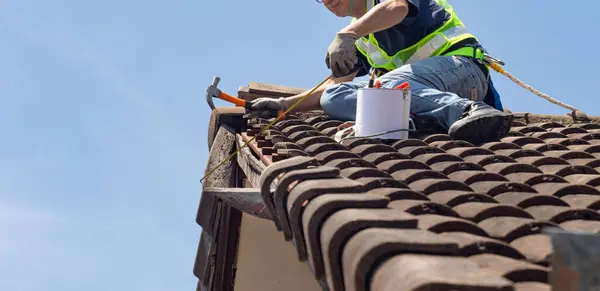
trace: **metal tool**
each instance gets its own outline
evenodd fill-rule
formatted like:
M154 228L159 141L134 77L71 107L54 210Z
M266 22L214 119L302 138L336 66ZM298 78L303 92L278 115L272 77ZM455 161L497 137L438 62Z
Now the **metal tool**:
M255 135L249 140L247 141L226 159L224 159L213 168L206 173L200 180L201 183L209 176L217 170L221 166L230 161L237 154L251 143L256 140L257 137L261 135L272 126L283 118L285 113L286 112L291 110L306 99L309 96L331 79L334 76L330 75L326 78L319 84L312 89L293 104L277 118L272 120L270 123L263 127L259 133ZM215 82L215 80L213 80L213 85ZM217 79L216 83L218 83Z
M221 91L217 86L220 81L220 77L216 76L213 79L212 84L207 88L206 95L206 99L209 106L213 111L216 108L213 101L213 98L218 98L225 101L232 103L238 106L243 107L250 111L252 104L253 103L246 100L232 96ZM278 117L283 115L284 110L276 111L276 110L272 112L273 115Z
M504 66L505 64L504 62L487 54L484 54L484 62L489 65L490 64L495 63L501 65L499 66Z
M251 103L243 99L232 96L221 91L217 86L220 81L220 77L216 76L213 79L212 83L207 89L206 94L206 98L207 102L212 110L214 110L215 106L213 102L213 98L218 98L222 100L227 101L241 107L245 107L247 109L251 109Z

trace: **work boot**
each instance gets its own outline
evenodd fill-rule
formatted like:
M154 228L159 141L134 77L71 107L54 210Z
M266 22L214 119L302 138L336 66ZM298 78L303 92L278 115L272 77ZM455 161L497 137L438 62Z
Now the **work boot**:
M482 102L475 102L466 108L461 118L451 125L448 133L452 139L467 141L475 145L479 145L486 142L497 141L507 136L513 119L512 115L498 110Z

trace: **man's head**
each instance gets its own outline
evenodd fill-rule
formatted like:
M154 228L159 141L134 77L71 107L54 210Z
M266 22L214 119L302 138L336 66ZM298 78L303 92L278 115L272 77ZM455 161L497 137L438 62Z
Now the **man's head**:
M355 5L355 0L321 0L326 7L326 8L339 17L354 16L356 13L357 6L363 6L361 5ZM362 0L357 0L358 3Z

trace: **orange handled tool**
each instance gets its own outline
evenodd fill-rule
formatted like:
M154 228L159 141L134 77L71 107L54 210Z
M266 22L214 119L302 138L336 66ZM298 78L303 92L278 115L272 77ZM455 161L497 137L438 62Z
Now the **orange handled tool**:
M395 87L395 89L407 90L410 89L410 84L407 82L405 82Z
M222 100L227 101L241 107L247 107L249 103L246 102L246 100L240 98L234 97L230 95L223 92L221 92L218 97L218 98Z
M208 88L206 92L206 96L207 102L213 111L215 108L215 104L214 106L213 98L218 98L225 101L229 102L238 106L243 107L249 110L251 107L252 103L240 98L235 97L223 92L217 87L221 77L215 76L212 83ZM283 110L276 112L277 116L278 117L282 116L284 111Z

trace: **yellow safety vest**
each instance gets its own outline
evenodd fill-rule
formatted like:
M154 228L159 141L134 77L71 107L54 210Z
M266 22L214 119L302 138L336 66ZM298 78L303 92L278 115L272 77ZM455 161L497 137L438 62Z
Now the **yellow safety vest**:
M363 37L356 41L356 45L359 51L366 57L373 68L382 68L390 71L405 64L409 64L435 56L439 55L453 45L467 38L477 38L468 31L463 23L462 23L446 0L436 0L437 4L444 8L450 14L450 18L439 28L422 39L417 43L396 53L390 57L384 50L380 48L374 34ZM444 54L445 55L459 55L474 56L481 59L483 52L471 47L466 47ZM367 11L374 7L374 0L367 0ZM355 17L352 22L356 21Z

